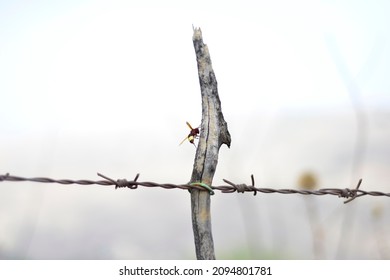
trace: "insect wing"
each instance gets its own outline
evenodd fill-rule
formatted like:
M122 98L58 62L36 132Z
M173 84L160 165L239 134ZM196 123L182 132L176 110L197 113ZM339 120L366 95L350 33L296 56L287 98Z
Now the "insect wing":
M192 126L188 123L190 122L186 122L187 126L192 130L193 130Z
M181 140L181 144L180 142L179 146L183 144L188 138L189 137L185 137L183 140L182 142Z

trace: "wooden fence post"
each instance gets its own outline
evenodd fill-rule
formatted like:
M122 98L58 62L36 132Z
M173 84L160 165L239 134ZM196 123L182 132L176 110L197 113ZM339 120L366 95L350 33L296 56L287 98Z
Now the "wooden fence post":
M191 180L190 183L202 183L211 186L218 160L218 154L220 146L225 143L230 148L231 138L221 110L221 103L218 95L217 82L212 66L208 47L203 42L202 33L200 28L194 28L193 41L196 55L202 102L202 117L199 142L196 152ZM214 247L212 235L210 208L210 192L203 190L191 189L191 199L192 221L197 260L210 260L215 259Z

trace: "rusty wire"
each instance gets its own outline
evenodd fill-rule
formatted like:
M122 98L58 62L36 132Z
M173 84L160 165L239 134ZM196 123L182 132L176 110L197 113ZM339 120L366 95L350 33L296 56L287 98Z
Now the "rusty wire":
M390 193L385 193L377 191L366 191L359 189L363 179L360 179L357 185L354 189L344 188L325 188L317 190L287 189L259 188L255 187L254 176L251 174L251 185L243 184L236 184L223 178L223 181L228 185L216 186L209 186L213 190L218 190L224 193L230 193L239 192L237 193L252 192L255 196L258 192L268 194L272 193L285 194L318 195L333 195L347 199L343 203L348 203L356 198L367 195L372 196L385 196L390 197ZM177 189L190 190L192 189L205 190L202 186L194 184L176 184L166 183L164 184L152 182L141 182L137 181L139 177L138 173L133 180L122 179L114 180L97 172L97 175L105 179L96 181L92 180L79 180L61 179L59 180L42 177L27 178L16 176L12 176L8 173L4 175L0 175L0 181L19 182L25 181L43 183L55 183L67 185L73 184L86 185L115 186L115 189L120 188L125 188L136 189L140 186L147 187L160 187L166 189Z

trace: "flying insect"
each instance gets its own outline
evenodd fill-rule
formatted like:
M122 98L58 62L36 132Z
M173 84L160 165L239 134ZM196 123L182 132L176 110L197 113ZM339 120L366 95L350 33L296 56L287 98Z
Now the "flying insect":
M195 139L199 138L199 132L200 134L199 128L194 128L188 123L190 122L186 122L187 126L190 128L190 132L187 137L183 139L183 141L178 145L180 145L186 141L187 140L196 147L195 143L194 142Z

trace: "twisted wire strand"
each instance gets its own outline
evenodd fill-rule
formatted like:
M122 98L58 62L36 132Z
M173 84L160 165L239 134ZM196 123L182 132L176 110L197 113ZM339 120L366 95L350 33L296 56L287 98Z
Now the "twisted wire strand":
M359 189L363 179L360 179L357 185L354 189L344 188L325 188L317 190L287 189L259 188L255 187L254 176L251 174L251 185L243 184L236 184L223 178L223 180L227 185L215 186L209 186L213 190L218 190L224 193L232 193L237 192L239 193L252 192L255 196L258 192L266 194L276 193L283 194L318 195L316 196L329 195L333 195L347 199L343 203L347 203L359 197L367 195L376 197L381 196L390 197L390 193L386 193L378 191L366 191ZM191 189L205 190L205 188L199 185L189 184L181 184L146 182L137 181L139 177L138 173L133 180L121 179L115 180L99 173L98 175L106 180L82 180L60 179L53 179L44 177L24 178L26 177L14 176L7 173L4 175L0 175L0 182L4 181L13 182L22 182L24 181L42 183L54 183L66 185L76 184L81 185L115 186L115 189L120 188L125 188L136 189L140 186L147 187L160 187L166 189L174 189L193 190Z

